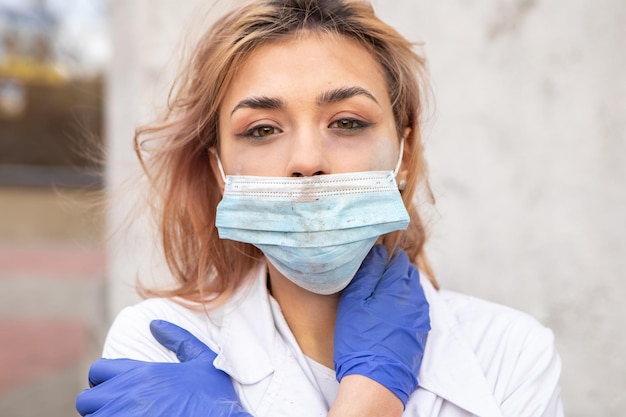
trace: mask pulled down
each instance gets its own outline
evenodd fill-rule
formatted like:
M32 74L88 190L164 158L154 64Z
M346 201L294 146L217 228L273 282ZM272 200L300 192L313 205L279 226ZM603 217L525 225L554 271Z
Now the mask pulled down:
M293 178L284 177L224 176L225 187L223 197L217 208L216 223L220 238L253 244L262 251L275 268L287 278L304 289L319 294L332 294L340 291L348 285L367 254L381 235L399 230L405 230L409 223L409 218L395 180L396 173L389 171L369 171Z

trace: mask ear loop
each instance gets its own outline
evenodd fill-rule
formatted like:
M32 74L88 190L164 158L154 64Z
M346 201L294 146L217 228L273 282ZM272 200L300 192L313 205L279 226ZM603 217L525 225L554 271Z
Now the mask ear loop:
M225 185L226 183L226 176L224 172L222 164L218 154L217 153L214 149L210 149L212 150L210 152L215 156L220 174L224 183Z
M393 173L394 178L396 178L399 172L402 162L404 150L404 136L401 140L400 145L399 156L394 170Z
M394 178L396 178L399 172L402 162L404 150L404 136L401 140L400 144L399 155L393 174Z
M393 172L394 179L395 178L396 178L399 172L402 162L404 151L404 141L406 140L402 136L400 144L399 157L395 168ZM399 181L398 186L398 190L402 191L405 189L406 185L406 180L403 179Z

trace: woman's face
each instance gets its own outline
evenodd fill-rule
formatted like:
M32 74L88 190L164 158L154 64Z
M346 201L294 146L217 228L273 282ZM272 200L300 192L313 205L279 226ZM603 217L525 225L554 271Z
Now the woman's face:
M399 144L392 110L382 69L366 49L350 39L339 36L307 33L289 40L269 43L255 50L237 72L220 107L219 122L220 157L226 174L235 175L278 176L305 176L376 170L393 170L399 156Z

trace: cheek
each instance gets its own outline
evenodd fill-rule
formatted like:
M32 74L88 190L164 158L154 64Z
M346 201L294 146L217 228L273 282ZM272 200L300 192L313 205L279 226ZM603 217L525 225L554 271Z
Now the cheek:
M288 159L288 150L284 149L285 146L274 145L264 146L254 146L238 144L237 141L232 141L223 151L224 158L222 162L225 166L226 173L232 175L274 176L285 176L284 167Z
M255 171L254 163L254 159L247 159L235 150L231 149L223 149L222 156L222 162L224 170L227 175L252 175Z
M395 120L391 114L387 114L385 127L378 131L377 139L372 147L372 170L391 170L395 169L399 157L400 145L400 139L397 133Z
M371 149L370 160L371 170L393 170L395 167L399 151L399 144L395 143L395 137L393 138L381 138L375 142Z
M244 159L237 157L238 153L232 141L227 139L222 136L222 140L220 144L220 157L223 168L226 175L240 175L245 168Z

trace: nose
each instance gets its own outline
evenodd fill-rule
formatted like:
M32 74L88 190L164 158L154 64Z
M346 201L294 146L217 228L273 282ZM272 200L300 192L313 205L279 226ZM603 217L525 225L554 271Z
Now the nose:
M330 174L330 169L329 164L322 146L322 139L314 136L301 136L293 140L290 157L287 168L289 175L293 177L299 177L319 175Z

